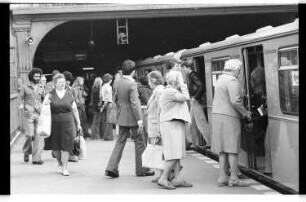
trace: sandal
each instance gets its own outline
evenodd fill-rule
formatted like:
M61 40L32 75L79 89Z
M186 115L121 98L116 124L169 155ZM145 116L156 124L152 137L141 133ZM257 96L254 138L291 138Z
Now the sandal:
M169 181L163 180L159 180L157 183L157 185L163 188L167 189L172 190L176 189L175 186L172 185Z

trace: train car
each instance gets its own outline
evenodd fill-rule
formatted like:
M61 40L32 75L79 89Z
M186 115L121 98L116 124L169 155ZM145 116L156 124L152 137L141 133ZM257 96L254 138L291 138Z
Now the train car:
M241 36L236 35L229 37L222 41L214 43L205 43L196 48L190 49L183 52L181 56L182 60L189 59L193 59L195 66L205 79L206 87L208 120L211 125L212 109L212 105L214 93L214 86L218 77L222 72L226 60L233 58L239 59L243 64L243 68L239 78L246 95L244 100L245 107L254 113L267 117L267 121L266 125L253 123L252 136L246 138L242 135L245 145L242 144L242 149L239 155L239 164L255 170L260 173L266 174L276 181L295 190L299 191L299 57L299 21L297 18L294 22L277 27L267 26L257 30L253 33ZM256 106L256 98L252 84L252 80L259 78L256 72L261 69L264 73L264 80L265 92L261 99L265 100L265 104L260 107Z

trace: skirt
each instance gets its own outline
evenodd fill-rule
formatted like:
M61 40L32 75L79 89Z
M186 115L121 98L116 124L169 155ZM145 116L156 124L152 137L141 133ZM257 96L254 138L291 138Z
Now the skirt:
M51 133L50 137L46 138L45 141L45 145L44 150L53 150L72 151L74 147L74 138L76 135L76 126L73 115L72 113L63 113L61 114L53 114L52 116Z
M176 120L171 120L173 121L161 122L160 124L160 128L162 140L163 155L164 155L165 160L181 159L186 156L185 131L185 122Z
M241 127L240 119L236 117L229 116L221 114L212 114L212 151L218 154L221 152L230 153L236 153L238 154L240 149Z

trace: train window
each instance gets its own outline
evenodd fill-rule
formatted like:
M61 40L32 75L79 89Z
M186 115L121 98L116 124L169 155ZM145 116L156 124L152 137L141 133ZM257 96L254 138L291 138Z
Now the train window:
M279 52L279 77L280 99L280 103L281 109L284 114L298 115L299 113L299 75L298 52L298 47L294 47L292 48L288 48L280 49Z
M217 80L219 76L220 75L221 75L224 68L225 62L230 59L229 55L228 57L216 58L211 60L211 66L212 78L213 94L214 96L214 87Z

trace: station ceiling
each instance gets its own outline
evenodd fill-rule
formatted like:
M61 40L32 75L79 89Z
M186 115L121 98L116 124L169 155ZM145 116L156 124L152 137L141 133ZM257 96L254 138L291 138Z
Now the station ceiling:
M242 35L254 32L259 28L269 25L276 26L292 22L298 17L296 12L284 12L280 13L242 14L187 17L159 18L149 18L129 19L129 45L117 45L116 32L116 19L98 20L70 21L59 26L52 30L42 41L37 50L34 61L34 65L43 67L48 69L57 65L62 65L68 68L79 68L82 66L93 66L103 72L111 72L115 68L119 66L123 60L128 59L136 60L177 51L183 49L194 48L205 42L214 42L223 40L227 37L235 34ZM47 61L48 54L53 54L57 51L65 51L68 53L75 54L79 52L85 52L88 56L85 61L70 61L67 58L61 61L61 59L51 61ZM95 42L95 46L91 48L88 44L91 34Z

